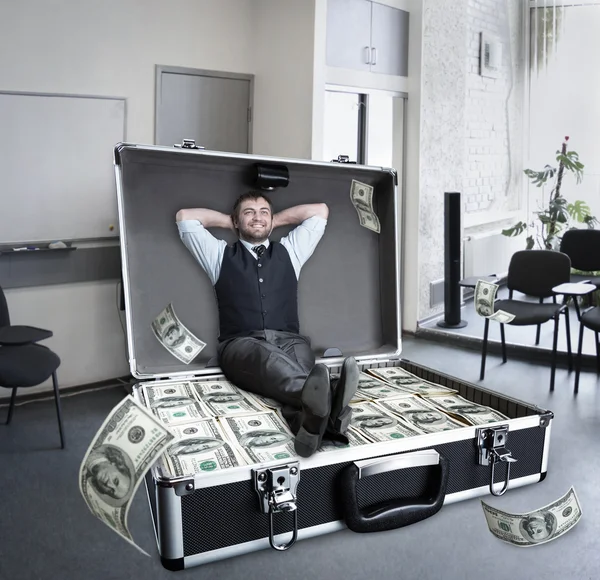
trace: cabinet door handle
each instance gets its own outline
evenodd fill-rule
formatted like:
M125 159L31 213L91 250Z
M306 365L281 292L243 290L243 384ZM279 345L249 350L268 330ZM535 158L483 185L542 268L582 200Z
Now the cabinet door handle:
M365 46L365 63L367 64L371 64L370 61L371 50L369 46Z
M371 48L371 63L369 63L373 65L377 64L377 49L375 48Z

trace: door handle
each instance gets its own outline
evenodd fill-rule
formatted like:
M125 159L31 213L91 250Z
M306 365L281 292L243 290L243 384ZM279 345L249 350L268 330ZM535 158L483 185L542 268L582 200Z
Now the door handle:
M369 64L376 65L377 63L377 49L375 48L371 48L371 63Z
M369 46L365 46L364 50L365 52L365 62L366 64L370 64L370 60L371 50Z

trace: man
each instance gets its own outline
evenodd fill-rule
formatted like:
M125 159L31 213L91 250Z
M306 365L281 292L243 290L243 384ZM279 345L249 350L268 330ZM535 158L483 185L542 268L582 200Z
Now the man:
M219 365L228 379L240 388L278 401L283 404L282 412L295 436L295 450L300 456L308 457L318 449L326 432L330 437L343 439L352 415L348 404L357 389L359 371L355 360L350 357L345 360L339 378L330 383L328 367L316 363L309 338L300 334L297 300L298 279L302 267L313 253L325 230L329 208L324 204L305 204L289 208L273 215L271 202L263 193L251 192L241 195L236 202L231 215L204 208L179 210L176 219L181 239L208 275L214 287L218 303L220 328L218 351ZM213 227L235 230L239 238L233 246L217 239L206 230ZM270 242L269 237L274 228L286 225L297 226L279 242Z

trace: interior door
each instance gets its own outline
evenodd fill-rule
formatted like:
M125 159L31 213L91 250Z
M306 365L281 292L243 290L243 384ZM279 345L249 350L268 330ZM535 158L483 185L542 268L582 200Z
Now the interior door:
M199 145L211 150L239 153L250 153L250 134L252 83L252 77L248 75L230 75L206 72L159 68L157 72L156 123L155 141L157 145L171 146L182 143L184 139L192 139Z

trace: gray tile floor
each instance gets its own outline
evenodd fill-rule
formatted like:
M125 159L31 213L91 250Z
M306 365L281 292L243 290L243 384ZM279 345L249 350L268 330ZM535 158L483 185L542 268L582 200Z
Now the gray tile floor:
M63 398L67 450L60 451L52 400L17 407L12 426L0 426L0 488L3 496L0 524L0 579L5 580L45 580L66 579L107 580L187 578L221 578L229 580L257 577L267 580L319 578L346 580L387 579L510 580L527 577L550 579L595 579L600 577L600 557L597 547L600 534L600 503L597 484L600 479L600 455L595 448L600 427L600 382L594 373L584 372L578 397L572 395L572 375L559 368L554 394L548 392L549 367L511 360L503 366L497 358L490 361L484 386L554 411L548 473L544 482L511 491L501 498L487 497L486 501L502 510L520 512L544 506L575 486L585 516L573 530L553 543L522 550L500 542L489 533L478 499L445 506L436 516L404 529L374 534L355 534L347 530L297 543L289 552L264 551L176 573L163 570L157 557L148 509L142 489L138 491L130 513L130 526L135 539L151 556L140 554L90 515L78 492L77 474L80 462L93 436L108 413L124 394L120 387ZM403 342L403 357L473 383L478 383L479 353L408 337Z

